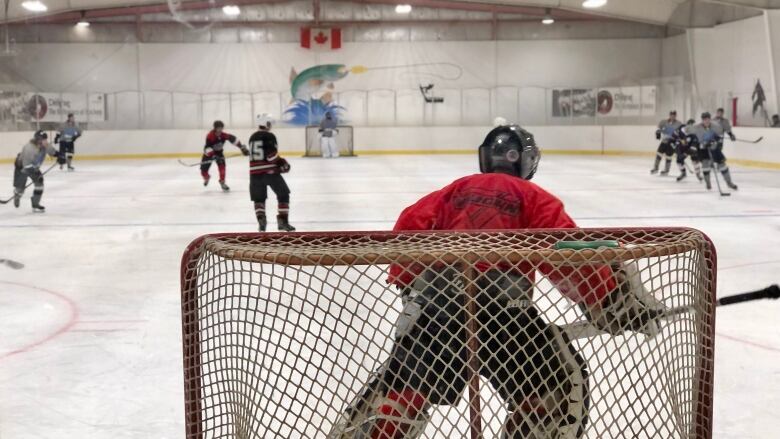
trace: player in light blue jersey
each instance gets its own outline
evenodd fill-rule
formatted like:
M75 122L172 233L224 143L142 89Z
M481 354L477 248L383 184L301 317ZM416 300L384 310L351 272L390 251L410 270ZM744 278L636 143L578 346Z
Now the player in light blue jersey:
M659 122L655 135L657 140L662 140L658 148L651 174L658 173L661 160L665 157L665 168L659 175L668 175L670 170L673 156L675 152L674 139L683 124L676 119L677 114L676 111L671 111L668 118Z
M75 141L82 135L82 131L77 125L75 121L75 117L72 113L67 115L67 120L60 126L55 137L55 144L59 144L59 148L60 156L58 160L61 170L66 163L69 171L73 171L76 169L72 166L72 162L75 152Z

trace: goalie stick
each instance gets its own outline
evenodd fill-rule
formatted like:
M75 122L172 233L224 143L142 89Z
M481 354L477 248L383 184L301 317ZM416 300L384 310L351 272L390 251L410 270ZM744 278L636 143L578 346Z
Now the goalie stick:
M187 167L193 167L200 166L206 164L212 163L217 160L216 159L216 158L208 160L202 161L195 163L187 163L183 161L180 159L177 160L180 165ZM228 159L241 156L244 154L231 154L229 155L225 155L225 159Z
M8 203L14 199L15 195L13 195L9 198L4 200L0 200L0 205L3 205ZM49 168L44 171L41 175L45 175L46 174L57 165L57 164L56 160ZM25 186L25 190L34 184L34 182L30 182Z
M780 286L775 284L763 289L751 292L727 296L717 300L715 304L718 307L758 300L769 299L776 299L780 298ZM560 328L566 332L570 339L576 339L589 338L601 335L606 335L607 333L598 329L589 322L577 322L560 326ZM670 322L677 320L686 313L693 312L693 308L689 306L669 308L660 319Z

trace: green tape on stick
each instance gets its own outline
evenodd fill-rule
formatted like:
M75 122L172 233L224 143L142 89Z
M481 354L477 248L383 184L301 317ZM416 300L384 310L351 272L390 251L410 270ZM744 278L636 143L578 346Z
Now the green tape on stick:
M594 241L560 241L555 244L555 249L559 250L566 249L580 250L585 249L597 249L603 247L612 248L616 248L620 247L618 241L612 240L596 240Z

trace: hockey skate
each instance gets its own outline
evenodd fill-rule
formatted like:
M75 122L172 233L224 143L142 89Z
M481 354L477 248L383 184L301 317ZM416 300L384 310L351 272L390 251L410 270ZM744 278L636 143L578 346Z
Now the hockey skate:
M224 192L230 191L230 187L223 181L219 181L220 186L223 191L226 191Z
M662 176L666 176L669 175L670 170L671 166L671 162L670 160L666 160L665 163L664 170L660 172L661 177Z
M724 180L729 188L733 190L738 190L738 186L737 185L733 183L732 179L731 178L730 171L728 168L720 172L724 175L723 176Z
M204 178L203 182L203 186L205 187L208 186L210 179L210 177L206 177L208 178Z
M650 174L654 174L658 173L659 169L657 167L652 169L651 168Z
M289 232L293 232L297 229L291 225L286 217L277 216L278 228L278 230L281 231Z
M17 194L15 194L13 199L13 203L15 207L15 208L19 208L20 206L21 195Z
M43 205L39 204L33 204L32 207L33 212L36 213L45 213L45 208Z
M262 218L258 218L259 232L265 232L267 227L267 221L265 217L260 217Z
M687 173L685 169L683 169L682 168L681 173L676 179L677 182L679 182L686 178L687 177Z
M71 172L75 171L75 168L73 166L69 165L68 165L67 169L70 173Z

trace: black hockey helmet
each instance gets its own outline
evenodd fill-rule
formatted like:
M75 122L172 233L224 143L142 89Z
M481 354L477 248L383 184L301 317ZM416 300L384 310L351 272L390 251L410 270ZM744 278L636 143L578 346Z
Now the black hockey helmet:
M224 128L225 125L224 124L221 120L216 120L215 122L214 120L213 127L214 129L223 128Z
M529 180L533 177L537 169L541 154L532 134L517 125L504 125L497 127L490 131L483 143L479 148L480 169L482 173L494 173L498 172L505 173Z
M45 140L48 139L48 134L43 130L39 130L34 133L33 140L37 143L41 141L41 140Z

